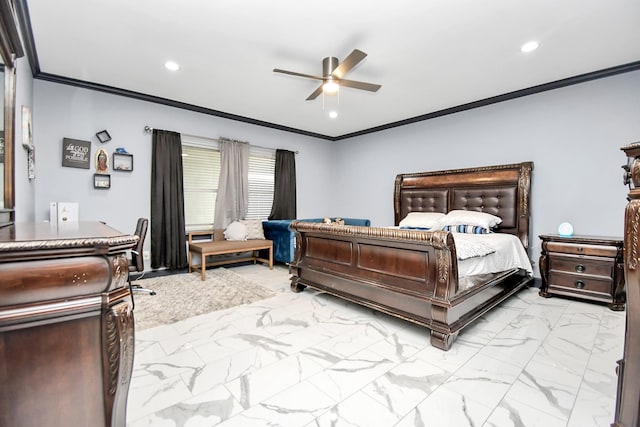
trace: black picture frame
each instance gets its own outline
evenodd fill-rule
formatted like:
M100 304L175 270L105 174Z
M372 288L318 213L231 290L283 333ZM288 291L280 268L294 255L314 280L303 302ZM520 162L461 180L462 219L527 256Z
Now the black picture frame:
M114 152L112 156L112 168L114 171L129 172L133 171L133 154L126 154L118 153Z
M90 168L91 154L91 142L89 141L78 140L69 138L63 138L62 151L62 166L66 167L70 167L88 169Z
M108 174L94 174L94 188L97 189L109 189L111 185L111 176Z
M103 130L101 131L96 133L96 135L98 139L101 143L105 143L111 140L111 137L107 130Z

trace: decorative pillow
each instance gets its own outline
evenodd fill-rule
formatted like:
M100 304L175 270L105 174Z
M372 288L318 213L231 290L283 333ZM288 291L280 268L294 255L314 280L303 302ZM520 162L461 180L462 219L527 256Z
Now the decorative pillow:
M402 228L409 228L428 229L432 228L437 225L442 218L445 217L445 214L436 212L409 212L407 216L400 221L399 226Z
M454 238L456 249L457 259L463 260L475 257L480 257L494 253L496 249L489 245L481 241L477 240L477 237L472 236L465 234L456 234Z
M483 212L463 210L452 210L445 215L439 222L440 228L447 226L460 225L464 225L481 227L490 230L502 222L502 219L496 216Z
M453 225L449 226L449 225L442 227L442 230L446 231L450 231L455 233L478 234L486 234L491 233L491 231L483 227L468 225L459 224L461 225Z
M239 221L235 221L228 225L224 232L225 240L231 240L242 241L247 240L247 227Z
M244 220L239 220L239 222L245 225L247 232L247 239L251 240L252 239L265 239L265 237L263 229L262 220L258 219L246 219Z

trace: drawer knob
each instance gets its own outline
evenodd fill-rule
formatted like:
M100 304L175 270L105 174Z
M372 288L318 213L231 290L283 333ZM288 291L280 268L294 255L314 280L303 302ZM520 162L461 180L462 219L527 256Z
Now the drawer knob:
M584 281L580 280L579 280L575 282L575 287L578 289L582 289L586 286L585 285Z
M586 270L585 266L581 264L578 264L575 268L576 272L582 273L583 272Z

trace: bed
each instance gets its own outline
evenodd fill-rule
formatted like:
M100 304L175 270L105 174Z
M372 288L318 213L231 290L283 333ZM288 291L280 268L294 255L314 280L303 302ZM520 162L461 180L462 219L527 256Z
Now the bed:
M395 227L375 227L341 226L293 221L291 226L296 238L296 252L291 267L291 290L299 293L307 286L427 327L430 331L430 344L447 351L460 331L497 305L531 283L533 279L529 257L530 189L533 162L515 164L406 174L396 176L394 192ZM491 229L495 237L514 240L520 255L506 258L524 258L524 264L502 266L499 271L479 271L468 265L485 256L472 256L461 261L457 252L469 252L462 244L472 237L440 229L405 229L399 227L403 220L419 213L464 213L498 217L502 221ZM502 256L488 250L486 257Z

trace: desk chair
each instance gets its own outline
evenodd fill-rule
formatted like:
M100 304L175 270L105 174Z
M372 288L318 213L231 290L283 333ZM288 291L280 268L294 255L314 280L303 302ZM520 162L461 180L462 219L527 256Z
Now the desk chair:
M148 219L144 218L139 218L137 222L135 233L139 238L135 248L131 250L131 257L128 268L129 272L129 284L131 293L136 292L143 292L152 295L156 295L156 292L150 289L144 288L140 285L132 284L131 277L132 272L144 272L144 266L143 247L148 227ZM143 276L141 274L138 279Z

